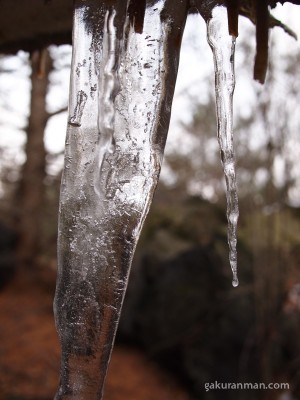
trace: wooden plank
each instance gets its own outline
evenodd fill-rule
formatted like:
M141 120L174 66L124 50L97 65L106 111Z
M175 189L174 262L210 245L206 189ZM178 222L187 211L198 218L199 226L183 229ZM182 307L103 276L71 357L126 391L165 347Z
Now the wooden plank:
M71 44L72 18L73 0L0 0L0 53L15 53L19 50L31 51L45 47L51 44ZM275 6L276 3L284 3L288 0L268 0L269 6ZM210 3L216 3L221 4L224 0L209 0ZM191 0L191 5L201 3L202 0ZM300 0L289 0L288 2L300 5ZM100 4L110 0L98 0ZM244 3L251 0L243 0Z
M71 43L72 20L73 0L0 0L0 53L14 53L21 49L27 51L31 51L37 49L42 48L51 44L62 44Z

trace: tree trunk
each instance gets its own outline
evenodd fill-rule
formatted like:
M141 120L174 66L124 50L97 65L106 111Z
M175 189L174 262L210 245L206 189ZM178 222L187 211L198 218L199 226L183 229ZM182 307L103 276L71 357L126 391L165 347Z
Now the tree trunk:
M21 265L32 265L36 261L36 257L39 251L43 217L42 219L44 196L45 160L44 133L48 118L46 107L46 98L49 79L49 73L52 68L52 61L47 50L42 53L38 52L32 53L31 64L32 68L31 81L32 86L31 93L30 115L26 132L27 136L26 153L26 160L23 167L19 193L20 217L19 224L19 249L18 253Z

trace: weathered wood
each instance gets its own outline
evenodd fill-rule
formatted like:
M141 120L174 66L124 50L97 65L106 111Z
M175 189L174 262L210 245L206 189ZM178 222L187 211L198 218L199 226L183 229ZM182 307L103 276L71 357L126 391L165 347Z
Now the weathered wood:
M31 51L45 47L51 44L71 44L72 18L73 0L0 0L0 53L15 53L19 50ZM289 2L295 4L300 5L300 0L268 0L269 5L273 7L278 3L282 3ZM190 0L191 5L199 3L199 0ZM251 0L242 0L241 4L251 3ZM99 0L100 5L104 0ZM212 3L217 0L211 0Z
M0 0L0 53L15 53L19 50L31 51L45 47L51 44L64 44L71 43L72 20L73 0Z

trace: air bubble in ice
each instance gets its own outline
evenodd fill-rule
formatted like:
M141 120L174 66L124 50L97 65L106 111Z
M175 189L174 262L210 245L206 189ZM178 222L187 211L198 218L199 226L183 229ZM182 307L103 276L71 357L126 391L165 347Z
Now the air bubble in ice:
M87 101L87 97L86 93L82 90L80 90L77 94L77 101L74 112L72 116L69 120L69 124L75 126L81 126L81 120L86 102Z

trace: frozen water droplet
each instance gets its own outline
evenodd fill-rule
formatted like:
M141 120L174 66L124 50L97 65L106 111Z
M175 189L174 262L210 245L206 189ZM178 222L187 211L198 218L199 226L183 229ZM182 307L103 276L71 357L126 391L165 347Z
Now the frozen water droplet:
M85 92L82 90L80 90L77 94L77 101L74 112L73 116L69 119L69 124L75 126L81 126L81 120L85 105L87 100L87 96Z
M234 277L232 281L232 285L233 287L237 287L239 284L239 283L238 279L236 275L234 275Z
M228 231L229 259L233 275L233 279L232 283L234 287L238 286L237 271L237 253L236 249L237 237L237 223L239 214L235 167L233 144L233 95L235 84L234 59L235 47L235 38L228 34L227 12L225 7L221 6L213 8L211 17L207 22L207 34L208 42L212 50L214 58L215 75L216 108L218 124L218 140L221 154L221 158L225 176L226 185Z

